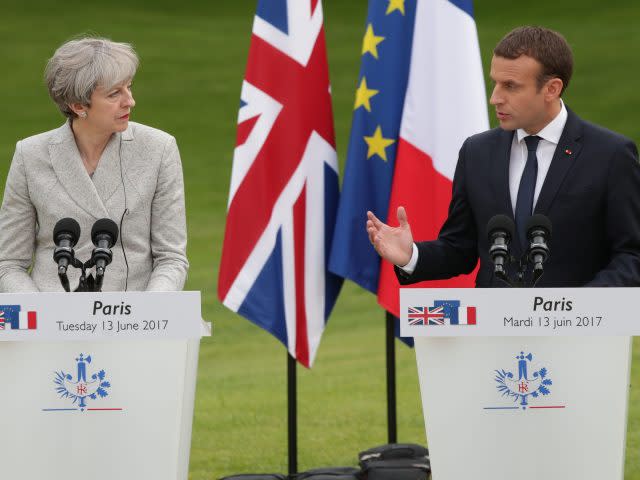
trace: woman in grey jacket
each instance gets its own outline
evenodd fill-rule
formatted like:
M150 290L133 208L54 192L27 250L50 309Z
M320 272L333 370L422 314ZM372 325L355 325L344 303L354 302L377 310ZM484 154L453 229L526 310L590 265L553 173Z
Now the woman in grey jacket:
M6 183L0 215L0 292L62 291L53 257L54 245L53 228L60 219L70 216L80 224L81 231L74 255L82 261L88 260L94 247L91 238L91 228L98 219L111 218L120 228L119 238L113 248L113 259L104 277L103 291L140 290L170 291L182 289L188 268L186 253L186 227L182 167L175 138L164 132L128 120L135 103L130 85L138 67L138 57L131 46L101 38L82 38L64 43L49 61L45 73L49 94L67 119L62 127L18 141ZM79 270L69 268L68 274L72 289L78 282Z

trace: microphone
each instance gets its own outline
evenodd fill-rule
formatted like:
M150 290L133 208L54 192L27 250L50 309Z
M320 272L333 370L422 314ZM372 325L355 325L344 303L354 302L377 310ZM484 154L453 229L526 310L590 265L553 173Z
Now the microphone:
M528 255L529 261L533 264L534 284L543 272L543 264L551 253L546 241L550 240L552 231L552 224L548 217L541 214L535 214L529 218L526 228L528 238L530 242L528 250Z
M58 265L58 271L59 275L65 275L69 265L73 263L75 256L73 248L76 244L80 236L80 227L77 221L71 218L63 218L57 222L54 227L53 236L54 242L56 246L53 253L53 259Z
M92 241L96 248L92 252L91 263L95 264L96 268L96 277L100 284L105 271L106 266L110 264L112 260L112 255L111 248L116 243L118 236L118 228L115 222L108 218L103 218L96 221L92 227L91 236Z
M514 236L515 226L514 222L506 215L499 214L492 217L487 224L488 239L490 244L489 253L494 264L494 274L502 279L506 279L506 274L505 267L509 262L510 257L509 252L509 244Z
M70 264L74 266L75 254L73 248L77 243L80 236L80 226L76 220L67 217L58 221L54 227L53 236L54 242L56 246L53 253L53 259L58 265L58 275L61 283L65 291L70 292L70 287L67 275L67 269Z

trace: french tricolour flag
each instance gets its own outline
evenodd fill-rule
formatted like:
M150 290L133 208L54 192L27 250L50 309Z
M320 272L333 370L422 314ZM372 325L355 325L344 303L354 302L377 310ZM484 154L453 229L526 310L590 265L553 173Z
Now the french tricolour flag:
M404 104L396 162L389 205L388 224L397 225L396 212L398 206L405 206L414 238L421 240L435 239L446 217L451 195L452 182L460 147L467 137L488 129L486 95L476 28L473 12L472 0L425 0L417 2L409 78ZM388 311L399 315L399 287L391 264L382 261L377 301ZM446 281L426 282L414 285L420 287L472 287L474 274Z
M466 306L468 307L463 307L459 309L459 315L458 313L457 323L451 322L452 325L476 325L476 307L472 306Z
M23 330L27 329L31 330L37 328L37 315L35 311L19 311L19 325L18 329Z

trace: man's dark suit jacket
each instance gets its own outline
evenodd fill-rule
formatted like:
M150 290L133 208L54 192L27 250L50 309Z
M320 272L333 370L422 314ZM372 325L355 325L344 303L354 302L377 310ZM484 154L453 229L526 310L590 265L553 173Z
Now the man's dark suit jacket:
M533 212L546 215L552 221L553 231L549 245L551 254L544 266L544 274L536 285L542 287L603 286L640 286L640 168L637 149L634 143L625 137L582 120L568 109L568 118ZM395 267L401 285L420 281L448 278L473 271L479 257L480 266L476 279L476 287L505 286L493 274L494 266L488 253L489 245L486 228L489 219L499 213L513 218L508 175L513 132L496 128L468 138L461 148L453 182L453 192L447 219L440 232L437 240L417 243L419 258L414 272L410 276ZM522 254L516 238L512 243L512 253L519 258ZM509 271L516 272L513 263Z

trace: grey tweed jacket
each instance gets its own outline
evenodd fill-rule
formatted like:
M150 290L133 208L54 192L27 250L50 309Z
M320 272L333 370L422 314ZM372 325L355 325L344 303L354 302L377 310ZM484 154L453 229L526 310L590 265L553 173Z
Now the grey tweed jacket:
M18 141L7 179L0 215L0 292L62 291L53 257L53 227L63 217L75 218L81 226L81 236L75 248L76 257L83 261L88 260L94 247L90 238L91 228L96 220L107 217L122 226L117 244L113 248L113 262L106 269L103 291L120 291L125 290L126 268L122 245L129 265L128 290L174 291L182 289L188 268L186 253L186 228L183 177L180 157L175 139L165 132L130 121L127 131L114 134L108 143L92 177L85 171L69 122L59 128ZM69 267L69 279L73 290L78 283L79 271Z

